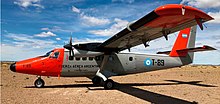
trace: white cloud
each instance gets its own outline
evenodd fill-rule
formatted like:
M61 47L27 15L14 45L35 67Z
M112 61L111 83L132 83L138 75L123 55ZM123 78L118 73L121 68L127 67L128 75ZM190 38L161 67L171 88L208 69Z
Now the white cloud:
M54 48L56 47L45 48L35 49L40 47L39 46L35 46L36 48L25 46L26 47L22 47L14 45L5 44L0 47L2 48L1 53L2 57L1 57L3 61L16 61L23 60L25 59L34 57L38 56L43 55L47 52L53 49Z
M181 4L185 4L196 7L201 8L220 8L220 1L218 0L182 0L181 3Z
M41 30L55 32L72 32L72 30L70 30L64 29L58 26L54 26L50 28L47 27L41 28Z
M27 52L27 49L21 48L13 45L9 45L6 44L1 46L2 48L1 52L2 56L2 60L9 61L16 61L32 57L34 57L33 54L36 55L41 55L36 53L38 52L37 51L35 48L36 52L35 50L34 52L29 50ZM44 53L40 53L42 54Z
M219 11L220 7L220 1L218 0L182 0L181 3L182 4L184 4L192 6L199 8L205 8L203 9L209 8L218 9ZM208 22L209 23L220 23L220 11L216 12L208 12L208 16L209 15L211 16L215 19Z
M61 38L56 38L56 40L61 40Z
M40 4L40 1L42 0L17 0L13 3L20 6L24 8L27 8L31 6L39 8L44 8L44 6Z
M74 6L72 6L72 11L76 13L80 13L80 9L79 9Z
M50 29L48 28L41 28L41 30L45 30L48 31Z
M80 15L81 21L82 19L82 24L88 26L96 26L105 25L110 23L109 19L101 18L99 18L91 16L86 15L82 12L79 10L81 9L79 9L74 6L72 6L72 11L76 13L79 13Z
M35 48L33 49L40 48L51 48L55 46L56 42L56 41L51 40L47 40L35 39L34 36L30 36L25 34L18 34L9 33L6 37L11 39L14 41L10 42L11 44L12 45L16 47L25 48Z
M43 32L39 34L35 34L34 36L39 37L48 37L55 36L57 35L49 31L47 32Z
M89 33L102 36L111 36L115 34L121 30L126 27L126 26L129 22L125 20L120 20L122 19L115 18L114 20L115 24L112 25L109 29L99 30L93 30L89 31Z
M104 39L94 38L83 38L81 39L77 38L73 38L73 44L86 43L97 42L101 42L99 43L106 41Z
M211 16L215 19L208 22L209 23L220 23L220 11L218 12L208 12L208 16L209 15Z
M83 21L83 24L87 26L94 26L105 25L110 23L109 19L101 18L94 17L85 15L84 13L81 13L80 16Z
M123 2L128 3L132 3L136 0L112 0L112 2Z

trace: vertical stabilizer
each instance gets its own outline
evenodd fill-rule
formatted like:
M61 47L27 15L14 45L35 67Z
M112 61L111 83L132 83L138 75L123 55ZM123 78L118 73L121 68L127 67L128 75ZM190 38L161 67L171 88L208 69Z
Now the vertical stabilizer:
M180 57L189 55L192 60L193 58L193 53L189 53L188 55L188 52L179 52L176 50L180 50L188 48L193 48L195 47L196 31L196 26L192 26L194 27L187 28L180 31L177 38L171 51L169 55L169 56L174 57Z

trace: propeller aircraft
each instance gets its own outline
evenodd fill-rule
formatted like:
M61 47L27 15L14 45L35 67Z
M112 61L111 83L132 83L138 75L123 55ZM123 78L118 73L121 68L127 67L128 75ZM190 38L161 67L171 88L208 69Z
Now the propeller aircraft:
M196 31L197 24L203 31L203 23L212 20L213 18L204 12L195 8L188 6L177 4L167 4L169 5L164 5L157 8L148 14L134 22L129 23L126 28L125 28L113 36L102 43L95 42L91 43L77 44L72 44L72 36L70 39L69 43L62 48L56 48L42 56L37 57L28 59L11 64L10 69L11 71L20 73L36 75L39 76L34 83L35 87L39 88L44 87L45 83L41 76L64 77L85 77L90 78L95 85L99 85L104 86L104 89L110 89L114 88L114 81L108 78L115 76L125 75L153 71L171 68L191 64L193 61L194 52L204 51L211 50L215 50L215 48L205 45L201 47L195 47ZM168 41L168 35L178 31L180 31L175 42L171 51L158 52L157 55L144 54L124 53L119 53L122 51L128 49L130 52L130 48L142 44L146 47L149 47L149 42L158 38L163 37Z

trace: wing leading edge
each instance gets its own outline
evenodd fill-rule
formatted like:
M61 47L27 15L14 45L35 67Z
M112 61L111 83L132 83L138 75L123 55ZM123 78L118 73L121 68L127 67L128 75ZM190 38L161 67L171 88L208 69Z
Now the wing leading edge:
M201 11L193 7L176 4L168 4L170 5L165 5L157 8L148 14L136 21L136 22L128 24L127 28L124 29L107 40L103 43L99 45L98 49L102 49L102 51L113 51L118 52L127 49L131 49L129 48L142 44L144 44L146 48L147 44L145 43L163 36L168 40L167 36L168 34L176 32L185 28L193 26L198 24L202 30L201 24L205 22L213 19L212 17Z

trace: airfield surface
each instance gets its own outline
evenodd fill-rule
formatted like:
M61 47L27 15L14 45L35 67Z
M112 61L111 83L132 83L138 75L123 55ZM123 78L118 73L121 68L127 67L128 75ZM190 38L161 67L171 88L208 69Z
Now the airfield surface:
M1 90L1 104L47 104L45 103L54 104L138 104L189 104L192 102L202 104L220 104L220 66L186 66L179 68L174 68L166 70L157 71L131 75L123 76L111 77L116 83L115 90L104 90L103 87L99 87L93 86L90 80L86 78L81 77L75 78L52 78L42 77L46 83L46 88L34 88L33 83L37 77L35 76L16 73L10 72L8 64L2 63L1 66L1 82L0 86Z

